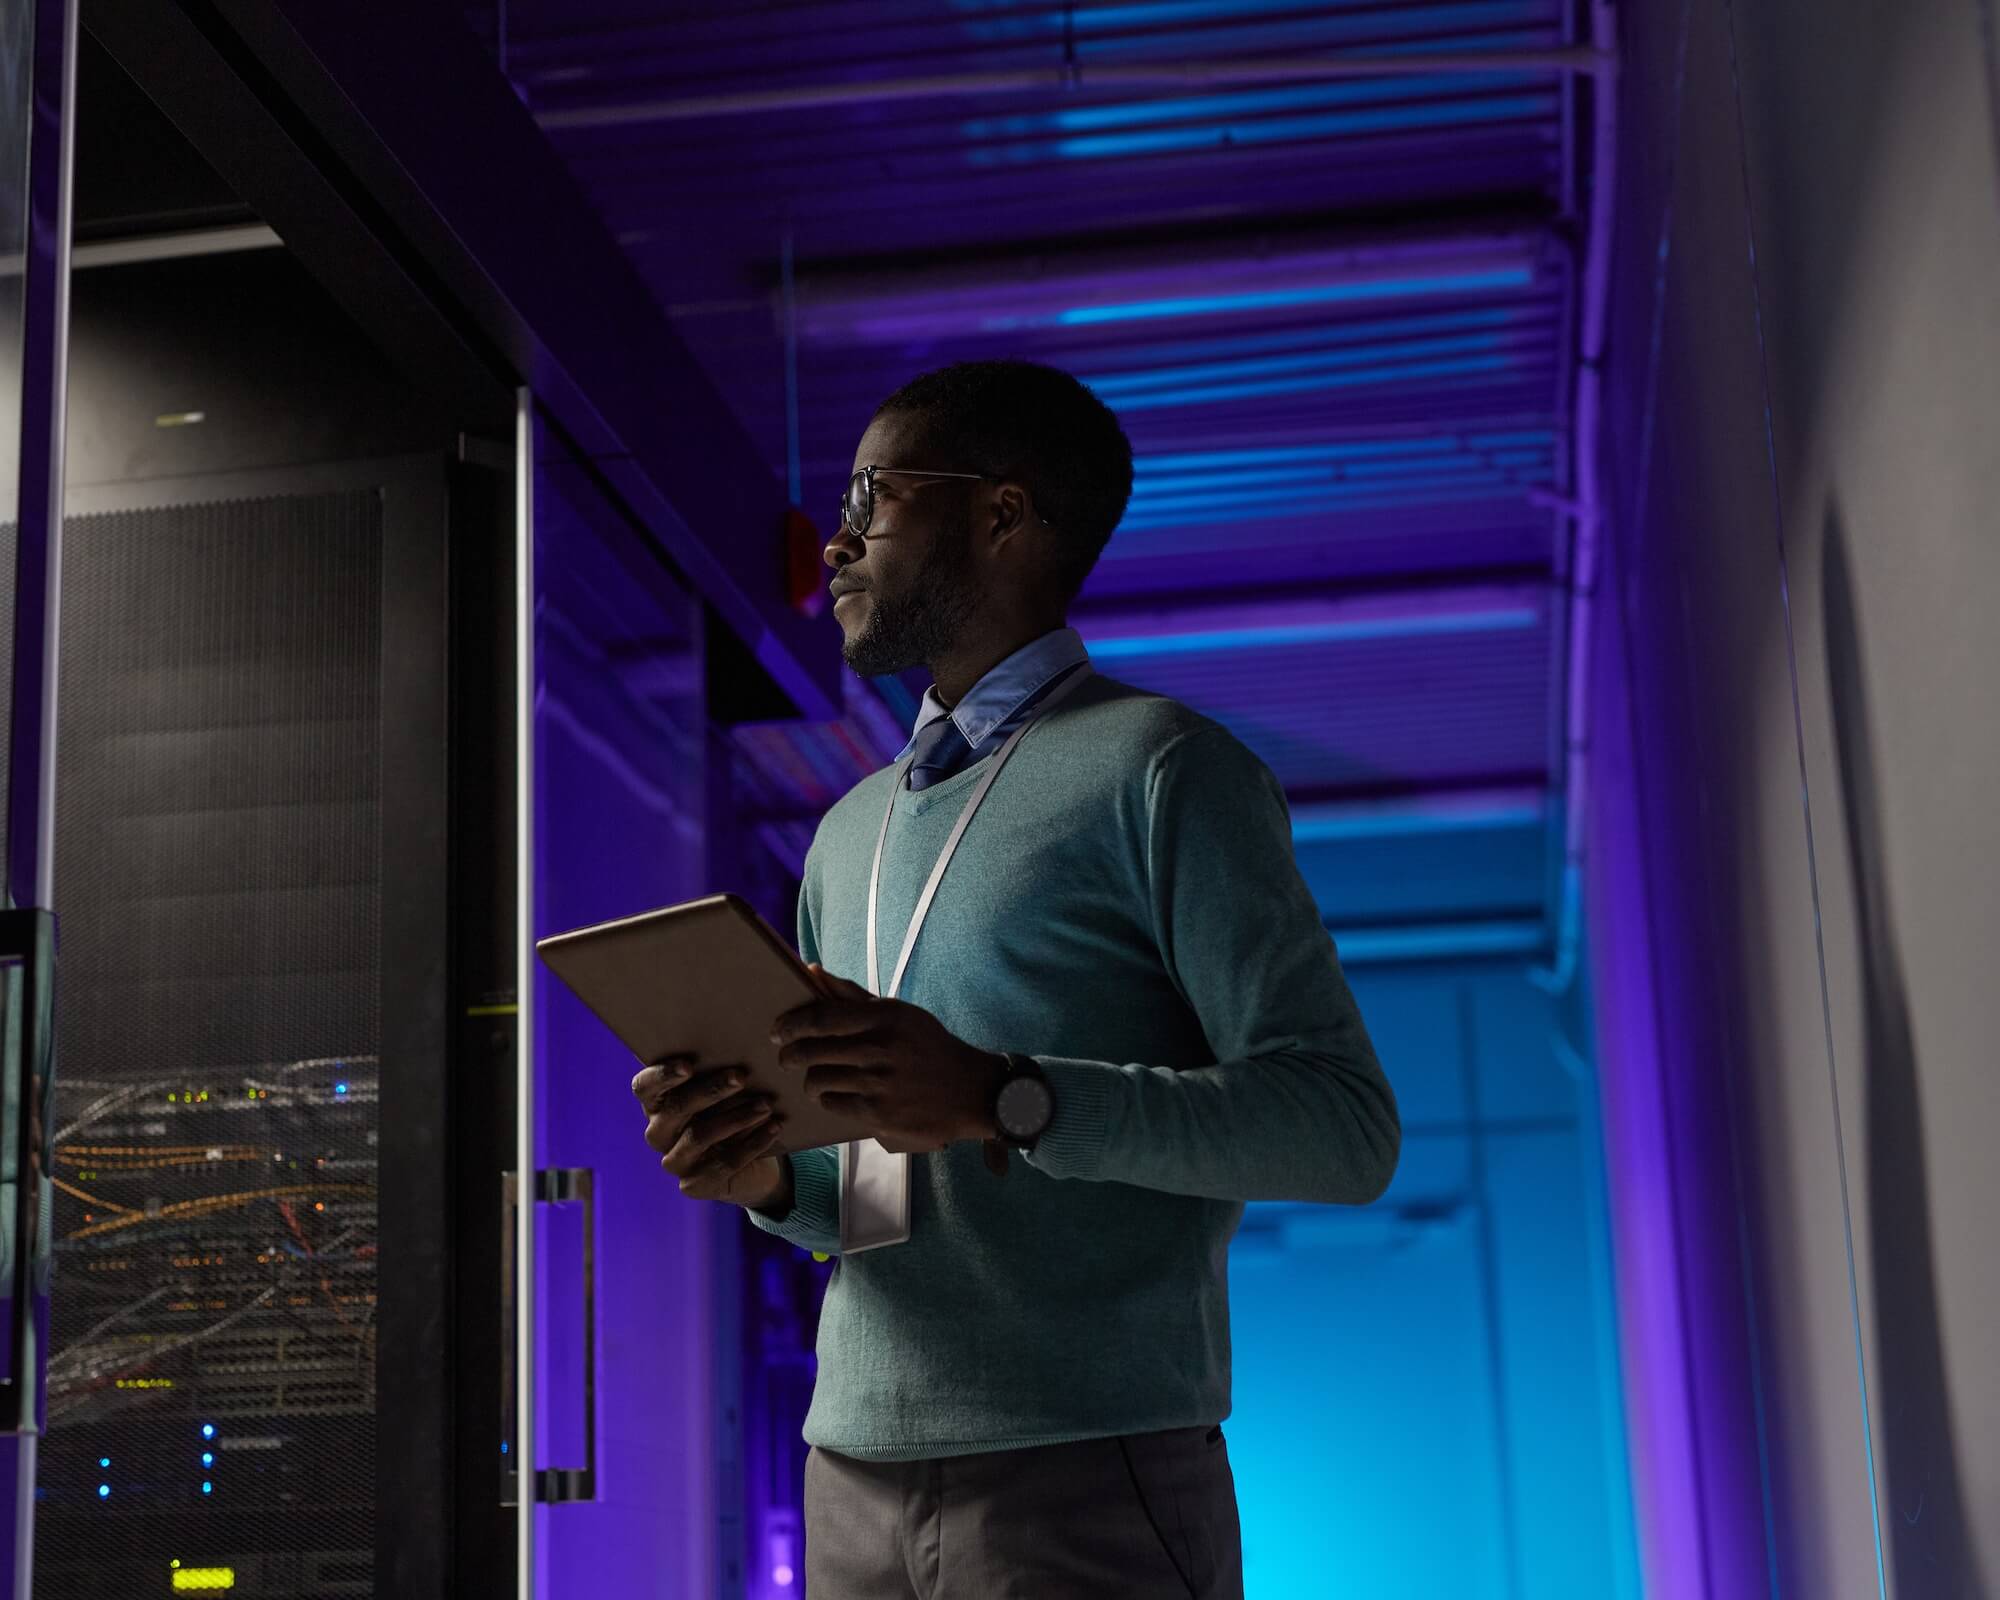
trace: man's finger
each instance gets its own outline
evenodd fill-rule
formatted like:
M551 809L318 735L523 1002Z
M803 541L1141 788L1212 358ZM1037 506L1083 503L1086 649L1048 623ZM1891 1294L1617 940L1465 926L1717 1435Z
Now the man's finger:
M771 1152L782 1141L782 1129L774 1125L759 1125L714 1146L681 1181L682 1190L720 1180L727 1180L759 1158Z
M809 1002L780 1015L773 1023L771 1035L773 1042L782 1045L796 1038L811 1036L849 1035L868 1030L879 1023L883 1003L872 997L857 998L830 997Z
M872 1092L878 1086L878 1074L868 1067L846 1062L814 1065L806 1072L804 1086L807 1095L817 1098L830 1092L864 1094Z
M780 1047L777 1060L781 1071L806 1071L828 1063L878 1070L891 1066L901 1052L901 1046L883 1029L868 1033L839 1036L805 1036Z
M737 1091L747 1079L747 1070L739 1064L701 1070L686 1081L663 1088L648 1105L649 1113L684 1122L697 1112Z
M854 1093L829 1093L817 1097L820 1105L827 1111L835 1115L859 1121L866 1120L872 1116L874 1109L874 1100L867 1095Z
M673 1139L655 1138L652 1127L667 1120L658 1117L649 1125L648 1142L662 1151L669 1166L684 1173L692 1170L709 1150L723 1140L748 1128L764 1123L772 1114L772 1103L760 1096L744 1096L737 1102L715 1108L691 1119L679 1127ZM674 1131L674 1125L669 1123L663 1131Z
M691 1074L696 1058L691 1054L681 1054L664 1058L660 1061L642 1068L632 1079L632 1093L643 1101L685 1080Z

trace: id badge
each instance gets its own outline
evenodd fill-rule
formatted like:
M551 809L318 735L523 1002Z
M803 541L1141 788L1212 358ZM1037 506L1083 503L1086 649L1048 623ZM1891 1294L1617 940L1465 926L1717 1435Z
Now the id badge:
M905 1242L911 1237L909 1155L887 1152L876 1139L844 1142L839 1149L839 1183L840 1250L845 1255Z

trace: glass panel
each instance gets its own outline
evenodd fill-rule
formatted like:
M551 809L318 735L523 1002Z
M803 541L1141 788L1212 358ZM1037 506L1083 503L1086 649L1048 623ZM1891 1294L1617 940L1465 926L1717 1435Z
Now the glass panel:
M27 170L32 68L32 7L27 0L0 0L0 519L11 527L17 516L23 289L22 265L27 241ZM10 537L6 568L7 597L11 600L12 566Z
M628 1088L638 1063L569 990L543 972L533 997L538 1168L590 1168L595 1186L595 1455L586 1434L590 1280L580 1206L542 1204L536 1223L537 1467L596 1467L596 1500L538 1507L538 1567L561 1583L586 1572L597 1592L715 1594L714 1301L713 1239L717 1207L684 1199L643 1140L644 1118ZM536 624L534 899L537 937L697 897L706 892L704 621L698 601L581 466L545 450L535 472Z
M29 231L28 164L33 72L33 7L29 0L0 0L0 784L5 782L11 765L15 566L20 487L19 469L23 379L24 262ZM26 1040L20 1006L26 974L18 959L8 958L5 974L5 1007L4 1104L0 1104L0 1258L0 1378L16 1376L14 1284L17 1210L20 1191L15 1136L20 1087L15 1074L20 1049ZM8 833L7 803L0 793L0 863L4 863ZM0 910L10 904L0 882Z

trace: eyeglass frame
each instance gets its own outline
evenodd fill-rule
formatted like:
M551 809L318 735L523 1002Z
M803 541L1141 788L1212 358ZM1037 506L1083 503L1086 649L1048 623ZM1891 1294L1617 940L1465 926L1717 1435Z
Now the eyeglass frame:
M998 475L979 473L964 473L907 469L870 465L854 473L848 481L847 491L841 496L838 527L843 531L850 532L857 538L866 539L866 529L872 524L875 505L874 478L878 472L935 479L949 479L971 481L1003 481ZM867 511L859 526L853 525L848 516L848 500L857 479L865 482ZM1046 522L1037 511L1038 519Z

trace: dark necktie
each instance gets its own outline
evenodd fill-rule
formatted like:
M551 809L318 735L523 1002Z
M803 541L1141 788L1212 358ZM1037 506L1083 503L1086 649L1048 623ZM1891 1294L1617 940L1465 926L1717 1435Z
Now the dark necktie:
M936 718L919 731L914 742L909 779L910 790L919 791L960 771L971 754L971 748L951 717L947 715Z
M973 750L949 714L935 719L918 732L913 743L909 785L912 791L920 790L955 774L973 761L994 753L1025 720L1038 704L1079 669L1080 662L1062 669L1028 696Z

